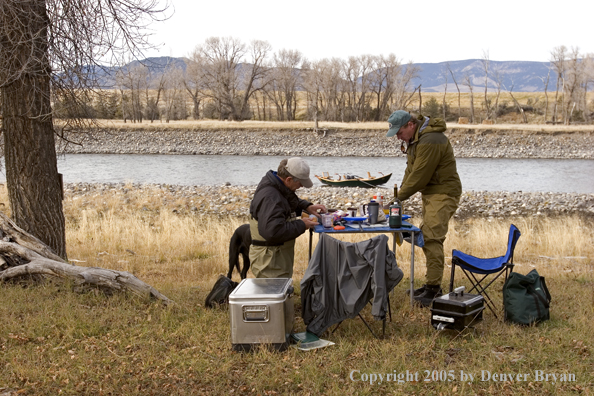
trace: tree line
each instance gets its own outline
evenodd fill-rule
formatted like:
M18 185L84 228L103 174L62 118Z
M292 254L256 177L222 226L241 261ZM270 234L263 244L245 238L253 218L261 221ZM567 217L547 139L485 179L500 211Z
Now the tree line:
M133 66L120 69L116 74L116 89L96 93L85 103L55 102L57 115L64 117L118 118L133 121L164 119L165 121L191 118L195 119L246 120L250 119L263 120L292 121L299 119L351 122L360 121L378 121L386 119L393 108L404 108L409 105L417 88L412 86L412 79L418 76L419 69L410 63L405 66L394 54L376 56L364 55L343 60L335 58L309 62L298 50L280 50L275 53L267 42L255 40L248 44L231 37L211 37L195 49L185 61L185 69L173 62L158 72L148 64L137 63Z
M592 122L592 104L588 99L589 89L594 81L594 64L592 54L580 54L578 48L557 47L552 50L548 76L541 77L545 91L536 101L520 102L513 90L514 84L504 84L504 71L491 64L487 51L481 58L482 76L472 75L468 72L455 72L447 62L441 70L443 94L440 101L433 95L424 102L422 86L414 83L421 70L411 62L404 64L394 54L352 56L347 59L332 58L310 61L300 51L283 49L273 52L268 42L255 40L248 44L231 37L209 37L184 60L184 66L175 61L159 68L139 61L116 72L116 89L99 92L78 106L59 100L55 102L56 113L62 117L82 117L116 119L133 122L161 120L208 119L230 120L363 122L385 120L394 109L406 109L451 120L464 116L472 123L498 119L511 112L519 114L523 122L529 122L527 113L538 112L542 120L553 123ZM464 96L469 103L463 107L460 99Z

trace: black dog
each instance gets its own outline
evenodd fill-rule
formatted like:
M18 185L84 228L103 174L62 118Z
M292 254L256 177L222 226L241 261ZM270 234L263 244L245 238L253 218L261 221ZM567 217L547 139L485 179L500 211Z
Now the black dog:
M238 272L240 272L241 279L245 279L247 276L247 272L250 266L249 253L250 245L252 240L251 237L250 228L249 224L243 224L235 230L230 241L229 250L229 271L227 277L231 279L233 270L236 267ZM239 256L241 253L243 260L243 269L240 270L239 261Z

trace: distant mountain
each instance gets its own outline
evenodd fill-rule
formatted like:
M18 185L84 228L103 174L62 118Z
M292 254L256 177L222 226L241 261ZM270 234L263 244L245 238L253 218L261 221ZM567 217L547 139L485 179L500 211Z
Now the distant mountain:
M456 92L454 81L447 69L447 63L453 72L458 86L462 92L469 92L464 82L468 75L475 91L484 90L485 75L482 61L478 59L465 60L435 63L419 63L413 64L421 69L418 77L412 81L415 87L421 84L423 92L443 92L445 85L445 76L447 75L447 92ZM489 61L489 79L488 88L491 92L496 89L495 75L497 71L502 77L501 91L507 91L513 88L517 92L540 92L544 91L546 79L549 72L549 62L513 61ZM96 71L95 76L101 87L107 89L117 87L115 75L118 70L126 71L141 64L146 65L153 79L159 78L164 71L171 65L185 71L186 65L184 58L167 57L154 57L138 61L133 61L119 69L111 67L101 69ZM553 91L557 75L551 70L548 89Z
M184 58L166 57L151 57L140 61L136 60L129 63L121 67L113 67L95 68L95 78L99 86L104 89L113 89L118 87L116 80L117 71L121 71L125 74L130 70L138 66L143 65L147 67L152 80L156 80L160 78L162 74L166 71L168 67L175 67L185 71L186 65Z
M413 80L415 87L422 83L422 92L444 92L446 74L448 79L447 92L456 92L456 87L447 66L448 63L462 92L468 92L468 87L464 85L465 76L469 76L474 91L479 90L484 90L485 78L485 73L482 60L476 59L435 63L417 63L413 65L422 68L418 78ZM489 81L487 85L490 91L497 89L495 73L500 73L502 82L501 91L512 90L518 92L540 92L544 91L547 76L549 72L549 62L516 61L489 61ZM556 74L551 70L548 89L553 91L556 80Z

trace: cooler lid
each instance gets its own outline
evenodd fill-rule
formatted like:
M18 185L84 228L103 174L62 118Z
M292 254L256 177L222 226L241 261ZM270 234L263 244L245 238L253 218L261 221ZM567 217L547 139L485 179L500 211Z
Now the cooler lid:
M461 294L450 292L452 293L445 294L437 298L436 300L444 301L448 301L451 303L458 305L468 306L483 299L482 295L470 294L465 294L467 293Z
M229 296L229 300L250 299L284 299L290 286L292 285L292 279L282 278L260 278L256 279L250 278L242 280Z

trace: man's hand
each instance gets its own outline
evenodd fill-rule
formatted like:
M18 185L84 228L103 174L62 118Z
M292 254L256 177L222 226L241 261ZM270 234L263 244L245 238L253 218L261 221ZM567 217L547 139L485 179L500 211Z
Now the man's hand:
M307 212L314 215L320 219L322 218L318 212L318 210L322 213L327 213L327 208L324 206L326 205L318 204L313 204L309 206L308 206L306 210L306 212Z
M305 223L306 227L306 229L314 228L316 225L320 224L320 223L316 221L309 218L302 218L301 220Z

